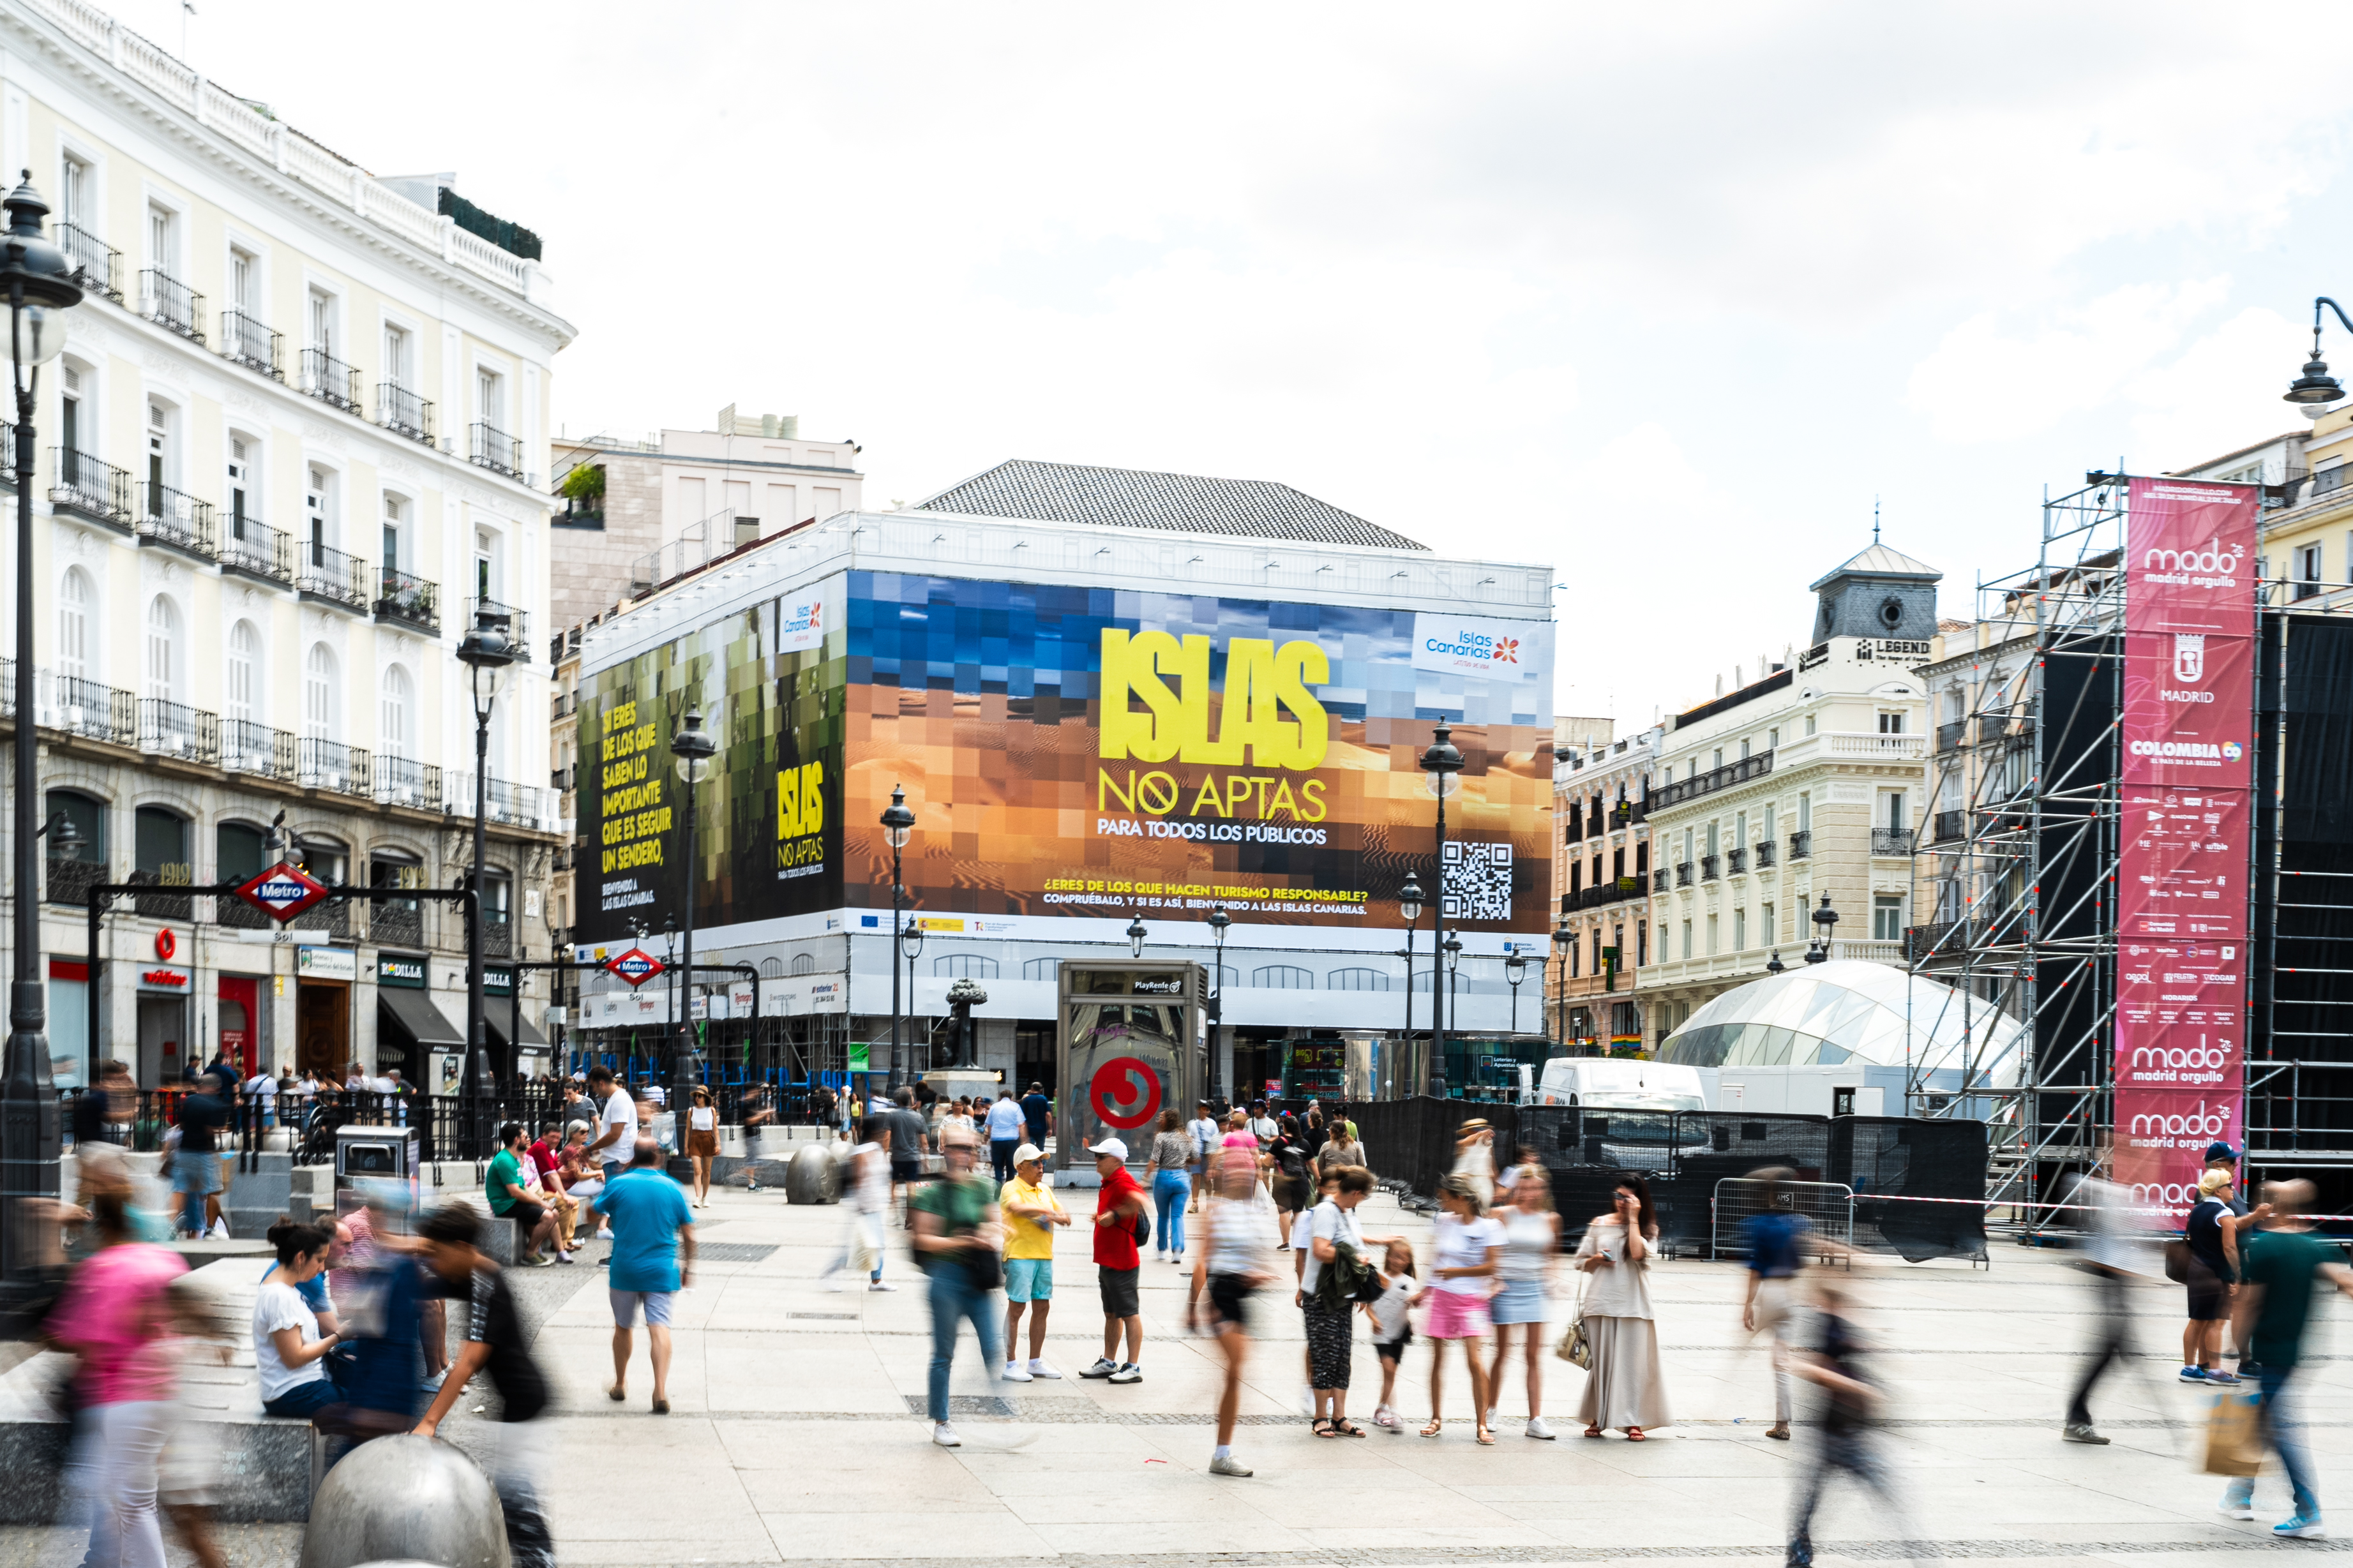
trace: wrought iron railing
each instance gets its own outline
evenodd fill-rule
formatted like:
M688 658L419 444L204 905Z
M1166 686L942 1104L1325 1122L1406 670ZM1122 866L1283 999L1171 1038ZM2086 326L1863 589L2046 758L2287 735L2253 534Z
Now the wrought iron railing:
M90 897L90 889L109 879L107 865L100 861L51 857L47 861L47 902L87 907Z
M294 930L322 931L339 938L348 938L352 933L351 905L345 900L332 898L314 905L289 923Z
M296 775L296 751L292 735L253 721L231 718L223 727L222 764L225 771L290 783Z
M469 600L467 626L470 630L485 614L500 623L512 649L519 658L527 659L529 647L529 625L527 613L492 599L476 597Z
M366 612L371 601L368 566L363 560L317 542L301 545L296 586L299 592L356 610Z
M372 757L370 752L321 738L304 737L297 742L297 782L306 786L364 797L372 793Z
M1663 785L1653 798L1653 803L1663 808L1768 774L1771 771L1774 752L1767 750L1715 768L1706 773Z
M147 268L140 272L140 315L200 344L206 341L200 326L205 297L158 268Z
M1690 861L1678 862L1675 868L1676 886L1680 888L1692 886L1694 877L1695 866Z
M132 479L130 473L85 453L64 447L53 448L54 474L50 498L54 506L118 526L129 527L132 517Z
M243 900L229 896L219 896L214 900L216 923L226 928L262 931L271 929L276 923L269 916L248 904Z
M469 456L473 464L510 477L520 479L523 474L522 442L487 423L477 421L470 426Z
M1802 830L1788 835L1788 852L1790 859L1795 860L1810 858L1811 847L1811 830Z
M378 901L373 904L368 919L370 940L381 945L421 949L425 944L422 905L413 903L406 905Z
M300 391L336 407L356 414L362 411L359 372L322 349L312 348L302 351Z
M45 679L47 700L39 721L48 727L127 747L135 743L138 729L136 700L132 692L79 677L49 675Z
M73 267L73 281L86 291L101 294L116 304L123 303L121 278L121 253L73 223L60 222L51 230L58 244L64 249Z
M523 785L490 776L483 781L485 811L490 820L505 824L537 826L541 820L541 791L533 786ZM474 812L476 774L452 773L445 795L445 808L449 815L469 817Z
M169 545L209 560L216 560L218 552L211 504L168 486L142 481L139 487L139 504L134 528L141 538Z
M440 768L399 756L379 755L375 759L375 795L379 803L435 811L442 809L442 777Z
M1909 856L1914 853L1915 835L1912 830L1901 830L1883 828L1873 828L1872 852L1873 856L1887 857Z
M150 893L142 891L133 896L134 913L144 918L185 921L193 920L195 900L190 892ZM191 868L184 861L155 868L133 870L126 879L129 883L140 886L186 888L192 882Z
M1965 837L1966 813L1961 809L1937 811L1933 816L1933 829L1936 842L1948 842Z
M1747 871L1747 850L1742 847L1726 850L1726 874L1731 875L1741 875Z
M291 586L293 580L290 537L249 517L232 517L227 520L220 541L219 562L224 571L240 572L280 586Z
M1957 750L1966 743L1968 721L1965 719L1938 724L1936 734L1936 749L1940 753Z
M1720 856L1704 853L1700 858L1700 879L1703 882L1718 879L1720 873Z
M220 353L227 359L244 365L278 381L283 381L282 334L269 328L243 310L233 308L223 310Z
M438 631L438 584L387 567L379 572L374 612L377 619L397 621L430 633Z
M1774 868L1777 862L1778 846L1772 838L1760 839L1754 847L1757 868L1760 870Z
M1670 872L1668 868L1662 866L1652 873L1654 891L1662 892L1669 890L1670 881Z
M396 382L387 381L378 384L377 421L388 430L429 447L434 444L434 405Z
M167 700L145 699L139 701L140 749L153 755L215 765L220 761L219 720L216 714Z

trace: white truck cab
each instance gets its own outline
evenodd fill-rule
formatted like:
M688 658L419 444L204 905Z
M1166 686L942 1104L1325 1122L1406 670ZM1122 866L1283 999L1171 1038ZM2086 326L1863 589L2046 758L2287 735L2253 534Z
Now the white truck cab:
M1625 1058L1573 1057L1547 1060L1535 1097L1535 1104L1651 1111L1700 1111L1707 1109L1704 1083L1698 1069L1689 1065Z

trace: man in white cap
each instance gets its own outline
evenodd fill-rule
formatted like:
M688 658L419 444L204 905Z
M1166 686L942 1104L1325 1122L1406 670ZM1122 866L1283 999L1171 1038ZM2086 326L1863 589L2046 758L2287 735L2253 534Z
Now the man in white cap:
M998 1205L1007 1225L1004 1272L1008 1306L1005 1379L1013 1383L1060 1378L1062 1374L1047 1364L1042 1354L1053 1282L1054 1226L1068 1226L1073 1222L1045 1182L1042 1150L1025 1142L1012 1152L1013 1176L1001 1186ZM1024 1309L1030 1312L1029 1356L1025 1369L1017 1353Z
M1103 1355L1080 1375L1121 1384L1136 1384L1143 1378L1139 1363L1143 1331L1138 1297L1140 1261L1136 1226L1144 1213L1143 1188L1126 1170L1127 1148L1119 1138L1106 1138L1085 1150L1093 1157L1101 1182L1094 1220L1093 1250L1105 1320ZM1114 1360L1124 1326L1126 1339L1126 1361Z

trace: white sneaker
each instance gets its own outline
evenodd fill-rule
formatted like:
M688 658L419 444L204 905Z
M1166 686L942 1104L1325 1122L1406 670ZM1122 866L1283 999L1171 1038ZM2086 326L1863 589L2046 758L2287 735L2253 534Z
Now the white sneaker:
M1022 1367L1018 1363L1007 1363L1003 1370L1002 1378L1006 1381L1018 1383L1029 1383L1034 1381L1033 1375Z
M1555 1440L1556 1436L1550 1429L1541 1416L1530 1418L1525 1426L1525 1435L1530 1438L1545 1440Z
M2242 1501L2234 1501L2226 1497L2217 1504L2218 1511L2230 1519L2252 1521L2255 1517L2251 1500Z
M1042 1359L1033 1358L1028 1363L1028 1370L1033 1378L1050 1380L1060 1380L1063 1374L1049 1366Z
M876 1279L870 1281L869 1288L870 1292L895 1292L898 1288L893 1284L884 1280Z
M1209 1466L1209 1473L1220 1476L1246 1478L1252 1476L1254 1472L1232 1455L1223 1458L1213 1458Z
M961 1440L949 1422L941 1421L934 1425L932 1440L937 1446L953 1448L961 1447Z
M1089 1367L1082 1371L1080 1377L1087 1379L1100 1379L1111 1377L1118 1369L1118 1364L1104 1357L1100 1357Z
M1136 1384L1142 1381L1143 1373L1139 1364L1127 1362L1109 1375L1109 1382L1120 1384Z

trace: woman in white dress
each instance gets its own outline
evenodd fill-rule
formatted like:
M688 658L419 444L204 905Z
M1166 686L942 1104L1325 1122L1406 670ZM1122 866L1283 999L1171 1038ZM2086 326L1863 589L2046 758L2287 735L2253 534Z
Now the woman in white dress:
M1654 1206L1644 1182L1630 1174L1616 1184L1612 1211L1591 1220L1576 1256L1576 1266L1589 1275L1581 1311L1593 1358L1578 1415L1586 1423L1584 1436L1599 1439L1609 1426L1622 1428L1630 1441L1645 1441L1646 1429L1672 1424L1658 1356L1654 1316L1645 1278L1658 1234Z
M1492 1428L1515 1325L1524 1342L1528 1417L1525 1432L1529 1437L1551 1441L1554 1436L1542 1416L1542 1379L1554 1269L1560 1247L1559 1217L1552 1206L1547 1175L1542 1164L1515 1165L1516 1178L1502 1194L1492 1216L1503 1226L1504 1242L1497 1290L1488 1304L1496 1339L1488 1379L1489 1399L1488 1424Z

